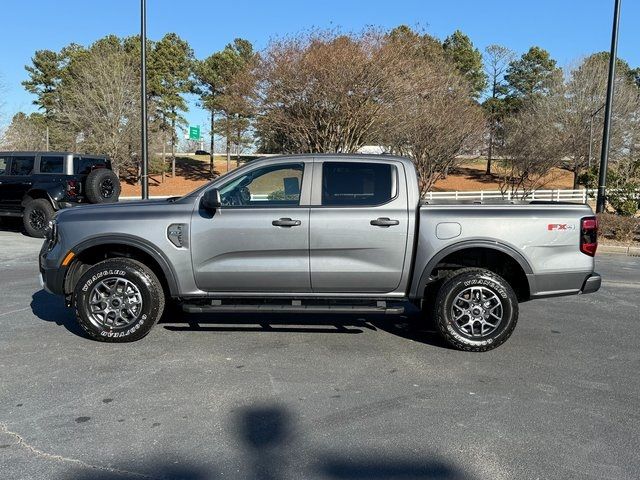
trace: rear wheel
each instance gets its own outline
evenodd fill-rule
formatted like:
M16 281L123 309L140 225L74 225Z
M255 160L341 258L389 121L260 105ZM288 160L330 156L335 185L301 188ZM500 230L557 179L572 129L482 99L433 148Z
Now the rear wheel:
M26 233L30 236L38 238L44 238L46 228L51 220L54 218L55 211L50 202L45 199L35 199L26 204L23 214L23 223Z
M142 263L128 258L116 258L103 261L91 267L80 279L75 287L74 298L77 320L85 332L94 339L107 342L128 342L138 340L146 336L162 315L165 303L164 291L156 275Z
M500 276L486 269L460 269L444 282L438 292L434 306L435 320L439 332L447 343L457 349L469 351L486 351L498 347L510 337L517 323L518 313L517 296L508 283Z

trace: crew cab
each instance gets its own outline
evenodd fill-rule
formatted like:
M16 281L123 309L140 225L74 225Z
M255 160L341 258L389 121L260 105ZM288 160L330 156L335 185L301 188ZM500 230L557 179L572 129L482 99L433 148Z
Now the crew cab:
M68 152L59 152L13 151L0 153L0 217L22 217L25 231L32 237L44 237L45 229L57 210L85 203L107 203L117 201L120 191L119 179L112 170L110 161L106 156L86 155Z
M451 347L478 352L495 348L511 335L518 319L518 303L537 298L596 292L602 280L594 271L594 256L597 246L597 221L588 205L546 202L429 203L421 201L417 173L410 159L384 155L303 155L254 160L183 197L121 204L95 205L61 211L50 227L40 255L40 271L45 290L65 297L75 309L79 323L89 336L107 342L135 341L145 336L158 321L168 300L178 301L186 312L255 312L402 313L409 301L420 307Z

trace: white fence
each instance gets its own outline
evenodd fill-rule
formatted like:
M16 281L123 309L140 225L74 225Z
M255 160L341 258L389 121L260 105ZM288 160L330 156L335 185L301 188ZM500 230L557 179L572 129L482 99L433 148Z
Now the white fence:
M479 191L457 191L427 192L422 198L427 201L440 200L476 200L505 199L509 200L514 199L521 199L521 195L512 196L510 192L506 192L504 196L499 190L483 190ZM571 190L567 189L541 190L532 191L526 198L526 200L539 200L566 201L584 203L595 193L584 189ZM268 200L268 194L252 194L251 199L255 201L263 201ZM123 201L139 199L140 197L137 196L133 197L119 197ZM156 199L167 198L167 196L152 196Z
M422 198L427 201L438 200L474 200L505 199L509 200L514 199L522 199L521 194L512 195L511 192L507 192L503 195L499 190L482 190L478 191L459 191L427 192ZM574 190L564 189L538 190L530 192L525 200L537 200L566 201L583 203L587 203L590 193L585 188Z

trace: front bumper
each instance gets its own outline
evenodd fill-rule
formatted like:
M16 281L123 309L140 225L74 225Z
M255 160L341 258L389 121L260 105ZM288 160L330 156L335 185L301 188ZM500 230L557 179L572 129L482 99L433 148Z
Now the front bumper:
M593 273L586 279L582 287L581 292L583 294L593 293L599 290L601 285L602 279L600 275L596 273Z
M67 268L60 265L61 260L57 254L56 256L56 247L52 250L47 250L47 242L45 242L39 256L39 269L41 286L48 292L57 295L64 295L64 284Z

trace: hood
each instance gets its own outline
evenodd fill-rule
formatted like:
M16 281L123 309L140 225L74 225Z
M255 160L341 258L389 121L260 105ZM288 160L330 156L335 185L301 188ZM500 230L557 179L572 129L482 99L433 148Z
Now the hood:
M111 203L80 205L58 211L56 217L58 222L65 221L72 221L84 219L90 219L95 220L121 218L126 218L139 215L146 215L161 216L164 212L169 213L175 209L176 203L168 201L170 199L150 199L148 200L140 200Z

